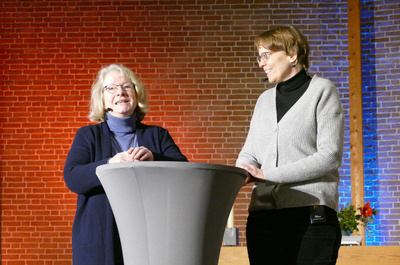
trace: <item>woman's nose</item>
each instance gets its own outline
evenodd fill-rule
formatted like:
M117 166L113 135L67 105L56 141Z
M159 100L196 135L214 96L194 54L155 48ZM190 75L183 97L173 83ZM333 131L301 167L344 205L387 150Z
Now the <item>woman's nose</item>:
M124 89L122 85L119 85L118 84L116 93L117 95L126 94L126 90Z

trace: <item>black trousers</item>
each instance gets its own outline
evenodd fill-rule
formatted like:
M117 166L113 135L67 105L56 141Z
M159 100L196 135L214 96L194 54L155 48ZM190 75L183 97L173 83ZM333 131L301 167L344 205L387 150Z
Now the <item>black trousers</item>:
M324 206L326 223L311 224L310 217L311 207L304 207L251 212L248 217L246 230L247 246L250 263L250 265L335 265L337 259L341 241L341 233L336 212L328 207Z

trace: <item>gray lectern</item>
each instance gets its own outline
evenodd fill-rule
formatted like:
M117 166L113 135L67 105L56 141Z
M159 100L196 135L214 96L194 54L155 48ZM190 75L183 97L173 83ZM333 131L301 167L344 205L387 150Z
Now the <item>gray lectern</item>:
M218 264L220 250L227 219L236 197L247 175L246 171L236 167L212 164L184 162L129 162L98 166L96 172L107 195L114 213L120 235L125 265L214 265Z

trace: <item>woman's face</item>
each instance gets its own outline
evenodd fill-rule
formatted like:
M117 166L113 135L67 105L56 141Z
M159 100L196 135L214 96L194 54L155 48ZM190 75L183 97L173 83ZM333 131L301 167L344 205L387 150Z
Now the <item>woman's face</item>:
M266 74L268 78L268 82L274 84L282 82L287 80L294 76L299 71L297 68L293 68L292 65L294 65L297 57L296 56L288 55L283 51L278 51L274 52L266 49L264 47L260 47L258 50L259 57L260 55L259 66L263 69Z
M110 87L113 86L117 88L114 93L110 92L113 90L104 89L103 93L104 107L106 109L110 108L109 113L113 116L122 118L123 117L127 117L133 115L134 111L137 106L137 102L135 90L130 81L124 74L119 72L115 70L116 71L111 71L105 76L104 81L104 86ZM129 89L130 86L133 89Z

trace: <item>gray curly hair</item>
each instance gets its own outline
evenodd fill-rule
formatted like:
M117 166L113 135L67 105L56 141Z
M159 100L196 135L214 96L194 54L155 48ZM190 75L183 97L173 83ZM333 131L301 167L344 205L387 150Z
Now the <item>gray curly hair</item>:
M88 116L91 121L98 122L104 122L105 120L106 111L104 108L103 90L104 86L104 79L107 74L111 71L118 71L123 74L135 85L135 89L137 101L137 106L135 110L137 119L138 121L142 121L149 109L149 106L147 100L147 92L138 77L129 69L121 64L111 64L111 65L104 67L100 69L94 82L91 91L90 112Z

